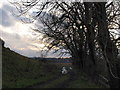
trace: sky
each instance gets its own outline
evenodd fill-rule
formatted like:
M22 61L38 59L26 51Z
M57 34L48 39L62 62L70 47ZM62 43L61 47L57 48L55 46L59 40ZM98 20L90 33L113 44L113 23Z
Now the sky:
M0 0L0 38L2 38L5 42L5 47L7 47L16 52L22 55L29 57L37 57L41 56L41 51L44 46L44 43L38 39L40 38L38 37L42 37L42 35L35 32L30 28L32 28L35 26L32 24L26 24L21 21L21 18L23 17L17 17L13 14L17 12L14 6L10 4L7 0ZM49 57L54 57L58 56L56 52L56 54L49 53L48 56Z
M41 51L44 46L44 43L40 40L38 39L43 36L42 35L37 33L30 28L32 28L35 26L32 24L26 24L21 21L24 17L18 17L13 14L18 12L17 11L16 8L12 5L6 0L0 0L0 38L2 38L5 42L5 47L7 47L16 52L22 55L29 57L37 57L41 56ZM48 57L57 57L59 53L54 53L56 54L50 53L48 53Z

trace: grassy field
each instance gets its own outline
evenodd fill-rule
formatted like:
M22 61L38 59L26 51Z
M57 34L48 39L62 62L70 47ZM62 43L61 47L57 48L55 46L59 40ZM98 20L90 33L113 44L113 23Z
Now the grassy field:
M45 82L52 78L54 78L58 72L56 72L57 67L54 65L50 65L46 63L44 63L38 60L33 60L18 54L12 51L7 48L2 48L2 87L5 88L19 88L23 87L22 88L27 86L32 85L39 82Z
M78 73L77 78L74 80L70 80L70 75L62 75L61 73L61 69L63 66L67 66L65 67L68 68L72 65L70 64L53 64L45 63L39 60L33 60L18 54L14 52L7 48L3 48L2 51L2 87L5 88L23 88L27 87L32 86L34 87L37 83L41 88L54 88L61 87L62 89L62 85L66 84L67 82L67 87L65 88L100 88L100 87L91 81L87 79L85 79L84 75L82 75ZM42 86L40 85L45 84ZM73 77L75 77L74 75Z

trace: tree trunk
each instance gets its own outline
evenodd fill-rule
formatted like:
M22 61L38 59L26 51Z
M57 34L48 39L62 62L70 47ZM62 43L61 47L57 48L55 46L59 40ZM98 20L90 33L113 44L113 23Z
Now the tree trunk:
M118 83L118 79L114 78L112 74L113 73L115 76L117 75L116 70L117 72L117 68L115 62L116 64L117 54L117 48L115 44L116 43L114 43L111 41L108 29L107 18L106 19L106 14L105 1L103 4L103 2L101 3L96 3L96 9L97 7L96 11L97 9L96 13L97 11L96 15L98 20L98 35L99 45L100 45L104 55L105 55L105 57L107 64L109 75L109 80L110 78L109 82L110 88L115 88L119 86ZM111 66L112 64L112 68ZM112 73L110 72L112 71Z

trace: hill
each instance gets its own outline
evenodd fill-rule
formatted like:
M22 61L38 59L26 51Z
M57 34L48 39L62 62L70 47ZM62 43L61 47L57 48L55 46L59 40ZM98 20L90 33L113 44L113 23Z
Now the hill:
M53 68L56 67L52 65L53 67L52 69L51 65L47 65L49 64L43 62L39 60L34 60L18 54L18 53L15 52L10 50L9 48L2 47L2 87L5 88L19 88L23 87L22 88L27 86L32 85L38 82L42 82L41 83L46 81L52 78L54 78L55 75L54 74L57 68Z
M68 74L64 75L61 74L61 70L62 66L70 67L68 66L70 65L66 64L62 65L58 63L57 65L52 63L41 61L43 60L36 60L20 55L19 54L15 52L10 50L9 48L5 48L3 43L2 48L2 86L3 90L5 88L96 88L94 87L99 88L99 86L92 82L88 79L88 76L85 76L84 73L80 73L80 74L75 71L73 67L73 71L69 72L68 70Z

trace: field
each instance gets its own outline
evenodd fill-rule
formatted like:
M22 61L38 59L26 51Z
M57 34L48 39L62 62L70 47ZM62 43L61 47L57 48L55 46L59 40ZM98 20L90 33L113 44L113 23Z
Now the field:
M43 62L40 60L36 60L30 59L21 55L18 54L13 51L9 50L11 49L5 48L3 46L2 53L2 88L87 88L85 87L90 88L100 87L93 82L88 79L87 78L87 77L80 73L74 74L75 75L71 74L62 75L61 72L61 68L64 66L66 66L67 70L71 65L72 68L72 64L71 63L65 64L67 63L48 63Z
M26 57L20 55L14 52L7 48L3 48L2 51L2 85L3 83L2 87L5 88L19 88L23 87L22 88L27 86L32 85L39 82L40 84L40 82L44 82L54 77L55 77L55 75L54 73L58 74L57 73L56 71L55 73L55 69L56 69L58 68L54 68L54 70L53 69L50 65L44 63L39 60L33 60ZM54 67L56 66L52 65ZM48 69L49 68L51 69Z

